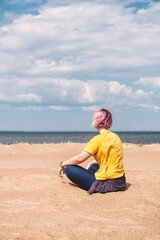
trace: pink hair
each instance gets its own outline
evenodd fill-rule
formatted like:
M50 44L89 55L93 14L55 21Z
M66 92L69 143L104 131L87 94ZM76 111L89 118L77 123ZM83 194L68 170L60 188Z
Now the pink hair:
M93 119L93 126L96 128L106 128L108 129L112 127L112 114L106 109L101 109L99 110L94 114Z

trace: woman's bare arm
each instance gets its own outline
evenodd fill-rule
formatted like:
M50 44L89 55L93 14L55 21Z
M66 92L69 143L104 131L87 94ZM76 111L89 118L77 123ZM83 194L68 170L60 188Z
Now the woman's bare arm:
M84 151L83 150L80 154L76 155L69 159L63 162L62 165L64 167L68 165L76 165L81 163L88 159L88 158L92 156L90 153ZM64 173L64 168L60 167L58 173L59 176L62 177L62 173Z
M62 166L64 167L68 165L76 165L81 163L85 161L90 157L92 156L90 153L83 151L81 153L75 156L74 156L71 158L63 162Z

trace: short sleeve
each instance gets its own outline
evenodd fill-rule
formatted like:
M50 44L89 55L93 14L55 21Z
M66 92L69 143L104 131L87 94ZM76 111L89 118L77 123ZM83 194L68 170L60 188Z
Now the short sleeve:
M99 140L98 136L93 137L90 141L89 141L87 145L84 149L84 151L85 151L93 155L94 155L98 152L99 146L99 141L97 140Z

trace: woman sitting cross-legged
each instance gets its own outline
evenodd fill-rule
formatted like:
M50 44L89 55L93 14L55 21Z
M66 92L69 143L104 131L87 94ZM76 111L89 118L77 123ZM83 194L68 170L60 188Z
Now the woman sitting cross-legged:
M60 163L59 175L61 178L64 172L70 180L81 188L85 190L90 194L97 192L105 193L107 192L122 191L126 189L126 181L124 169L123 164L123 157L122 144L120 138L114 133L109 130L112 125L112 115L107 109L101 109L94 114L93 119L92 126L96 128L100 134L92 138L88 143L84 150L79 154L65 161ZM86 169L77 165L83 162L90 158L92 155L95 160L89 163Z

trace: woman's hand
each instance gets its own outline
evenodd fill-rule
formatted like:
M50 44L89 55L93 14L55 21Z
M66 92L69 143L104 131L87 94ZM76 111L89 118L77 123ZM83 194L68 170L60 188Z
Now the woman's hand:
M59 177L63 177L64 171L65 169L61 167L59 167L58 173Z
M93 164L97 163L96 160L94 160L88 164L86 168L87 169L89 169Z
M81 163L88 159L91 155L90 153L83 151L81 153L75 156L74 156L71 158L65 161L66 162L60 162L62 163L62 167L60 163L60 167L58 171L58 175L61 177L63 177L64 171L64 167L68 165L76 165Z

